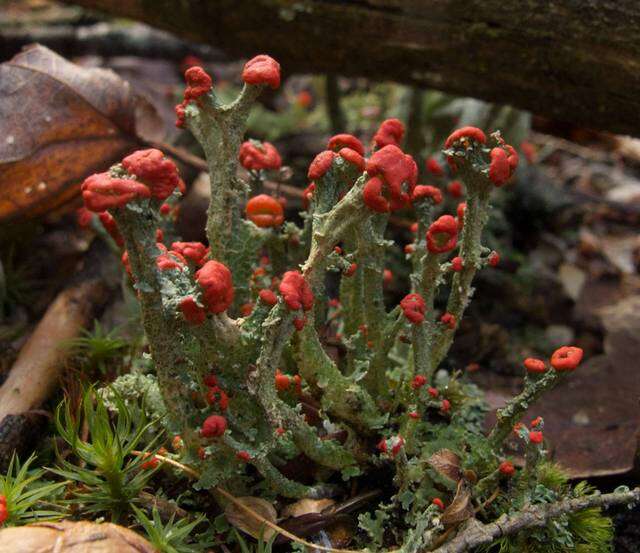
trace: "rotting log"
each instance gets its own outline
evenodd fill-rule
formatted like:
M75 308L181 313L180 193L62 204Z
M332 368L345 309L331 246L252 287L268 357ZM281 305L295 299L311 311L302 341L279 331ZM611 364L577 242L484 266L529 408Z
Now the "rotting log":
M348 0L183 0L75 0L75 4L141 20L194 41L208 42L232 56L248 57L265 51L280 60L286 72L323 72L392 80L508 104L552 118L619 133L640 135L640 4L635 0L472 0Z

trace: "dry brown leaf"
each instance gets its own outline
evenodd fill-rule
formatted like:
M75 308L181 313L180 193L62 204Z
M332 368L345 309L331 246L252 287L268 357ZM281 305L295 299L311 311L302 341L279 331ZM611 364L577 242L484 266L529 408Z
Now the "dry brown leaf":
M15 553L63 553L67 552L80 553L158 553L156 549L146 540L131 530L111 523L105 523L99 524L88 521L73 522L69 521L38 523L26 526L7 528L0 531L0 551Z
M240 530L250 535L256 539L260 539L261 535L263 540L268 541L273 535L275 531L260 521L250 515L241 508L233 503L228 503L225 509L225 515L229 523ZM249 496L238 497L237 500L253 511L257 513L267 520L275 524L277 517L277 513L275 507L269 502L261 498Z
M320 499L318 500L305 498L286 506L281 513L281 518L297 517L308 514L322 513L326 508L335 504L335 501L331 499Z
M460 459L453 451L446 449L442 449L433 453L427 461L431 467L441 475L456 482L458 482L462 476L460 465Z
M457 524L466 520L474 515L474 511L471 502L471 492L470 487L464 479L460 479L458 483L456 494L452 502L446 508L441 517L442 523L446 526Z
M79 193L79 185L87 175L104 170L125 155L141 145L141 137L150 140L161 140L161 121L149 103L134 94L128 83L109 70L79 67L40 45L33 45L0 66L0 223L14 218L36 216L57 208Z

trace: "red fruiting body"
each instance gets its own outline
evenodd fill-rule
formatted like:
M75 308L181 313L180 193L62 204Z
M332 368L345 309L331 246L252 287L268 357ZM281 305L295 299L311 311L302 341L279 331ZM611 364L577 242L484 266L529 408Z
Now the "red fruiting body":
M222 436L225 432L227 427L227 422L225 418L219 415L211 415L205 419L202 425L200 433L202 437L207 438L214 438Z
M136 151L122 160L122 164L129 174L134 175L141 181L148 186L151 191L151 195L158 199L163 200L170 196L175 188L179 186L180 179L177 168L173 161L165 157L161 151L157 149L148 149Z
M92 175L85 179L81 187L82 195L85 206L88 210L99 213L111 209L120 207L137 198L147 198L151 196L151 192L147 186L137 181L129 179L113 178L106 172Z
M443 197L441 191L437 188L433 186L427 185L417 185L414 189L412 196L412 202L416 203L417 202L426 199L431 199L435 205L442 203Z
M7 519L9 515L8 509L6 503L6 499L4 496L0 496L4 499L4 503L0 503L0 525L2 525Z
M380 452L385 453L387 452L387 446L386 439L382 438L377 445L377 448Z
M147 459L151 456L152 457L146 461L145 461L140 465L143 470L155 469L159 464L160 460L154 456L152 456L148 452L143 455L143 458Z
M207 453L205 449L206 448L201 447L199 448L198 449L198 457L202 460L203 460L207 457Z
M234 294L231 271L223 264L214 260L208 260L195 274L195 278L203 291L203 303L208 312L215 314L225 312L233 302Z
M416 420L420 418L420 416L418 412L412 411L414 412L409 412L408 415L410 418Z
M449 148L456 142L463 138L467 138L473 140L482 144L486 144L486 136L484 132L478 128L470 126L468 126L456 130L446 139L445 144L445 148Z
M247 317L252 313L254 306L254 304L250 302L246 303L245 303L240 306L240 312L243 317Z
M185 259L190 261L197 265L201 265L204 261L210 250L205 245L200 242L174 242L171 246L171 250L180 253Z
M306 324L306 317L301 317L303 318L296 318L293 320L293 324L296 330L299 331L303 330Z
M436 388L432 387L429 387L427 390L428 394L432 397L434 398L438 397L439 393L439 392Z
M498 252L494 251L492 251L489 255L487 260L489 265L492 267L496 267L499 264L500 260L500 256Z
M444 175L444 171L442 167L435 158L430 157L426 160L425 164L427 171L436 176L440 176Z
M382 179L375 177L367 181L363 189L363 202L373 211L379 213L385 213L390 211L390 205L386 198L382 195L383 185Z
M124 247L124 240L118 229L117 224L115 220L109 212L105 211L98 214L99 218L104 228L114 241L119 247Z
M300 107L307 108L311 105L313 101L313 97L311 93L306 90L302 90L297 94L296 98L296 102Z
M182 436L176 435L172 440L172 447L176 452L184 447L184 443L181 437Z
M514 424L513 428L513 432L517 434L519 434L520 430L524 427L524 424L521 422L517 422L519 423Z
M366 164L364 158L359 153L354 150L350 148L342 148L338 153L339 156L351 164L356 166L362 173L365 169Z
M416 375L413 379L411 385L411 387L415 390L419 389L420 388L426 384L427 380L425 376L421 375Z
M244 462L248 462L251 460L251 456L248 452L244 451L238 451L236 455L237 459L242 461Z
M387 145L373 154L367 161L366 170L369 177L377 177L381 180L381 184L374 184L378 194L391 210L402 208L409 202L417 181L417 165L411 156L403 153L396 145ZM375 211L379 211L376 207L383 206L382 202L378 200L371 206L366 199L372 195L366 193L366 189L374 179L372 178L365 186L363 196L367 205ZM383 192L389 197L390 203L382 196ZM387 186L382 189L383 184Z
M221 389L217 386L213 386L207 391L206 398L207 402L211 405L215 405L217 403L221 411L225 411L228 407L229 400L227 394Z
M543 433L540 431L530 431L529 434L529 439L532 443L537 444L538 444L542 443L543 439Z
M164 234L163 230L158 228L156 231L155 236L156 242L163 242L164 238Z
M451 405L448 399L443 399L441 403L441 410L446 413L447 412L450 410Z
M527 371L531 373L544 373L547 369L545 364L542 360L535 358L526 358L524 361L524 365Z
M279 427L277 428L276 429L276 433L279 437L280 436L284 435L286 431L285 430L283 427Z
M187 296L180 302L179 307L186 321L191 324L198 325L202 324L206 318L206 313L204 308L200 307L192 296Z
M162 215L167 215L171 212L172 208L170 204L166 203L163 203L160 207L160 209L159 210Z
M393 281L393 274L391 270L389 269L384 269L383 274L383 285L385 286L389 286Z
M342 255L343 251L341 247L339 246L335 246L334 248L334 252L339 255Z
M410 227L410 231L413 233L417 233L419 226L417 222L413 222ZM418 188L417 186L416 188Z
M500 147L496 147L491 150L490 155L491 160L489 170L489 178L498 187L507 182L511 175L511 168L509 164L508 155L504 149Z
M253 85L268 85L275 90L280 86L280 64L270 56L266 55L258 55L246 63L243 70L242 77L245 83Z
M451 261L451 267L454 272L458 272L462 271L463 267L463 261L462 257L458 256L455 256Z
M325 150L316 155L314 159L311 163L308 170L308 179L313 180L320 179L330 169L336 154L336 153L331 150Z
M245 211L247 218L253 222L257 226L263 228L276 227L281 225L284 221L284 214L282 205L274 198L265 194L261 194L251 198L247 203Z
M279 290L287 306L291 310L295 310L302 309L307 312L312 308L314 299L313 292L301 273L297 271L287 271L283 276L282 280L279 286Z
M385 146L392 145L399 146L405 131L404 126L400 120L396 119L388 119L383 121L374 136L373 141L375 145L378 149L384 148Z
M543 421L542 417L539 416L532 420L530 424L532 428L535 428L539 426Z
M421 324L424 320L424 315L426 307L425 302L421 295L416 293L412 293L405 296L399 303L405 317L413 324Z
M397 436L397 437L393 446L392 445L391 455L394 457L399 453L402 448L404 444L404 440L401 436Z
M432 504L436 505L440 510L444 510L445 508L443 501L439 498L434 498L432 502Z
M463 187L461 181L455 180L449 183L447 187L448 193L454 198L460 198L463 194Z
M408 244L404 246L404 253L408 255L413 253L415 250L415 246L412 244Z
M184 92L184 98L186 101L191 100L196 100L211 90L212 86L212 80L211 78L202 67L194 66L186 70L184 75L187 86Z
M445 253L454 249L457 243L458 229L458 223L454 217L450 215L443 215L431 224L426 234L427 246L428 250L432 253Z
M537 153L534 145L528 141L524 141L520 144L520 148L526 159L529 164L535 163Z
M312 182L304 189L303 194L303 205L304 209L308 209L310 203L313 196L313 194L315 190L315 183Z
M278 300L276 294L272 291L268 289L262 289L259 293L259 297L262 302L269 306L274 306Z
M175 105L174 109L176 116L175 126L178 128L184 128L186 121L186 114L185 109L188 103L189 102L185 100L179 104Z
M186 261L182 255L177 252L171 251L163 253L156 258L156 264L159 270L163 271L170 270L174 269L183 270L186 264ZM163 244L157 243L156 245L159 246Z
M513 464L511 462L507 461L503 461L499 466L498 470L502 474L509 477L513 475L515 472L515 468Z
M121 262L130 278L133 277L130 263L128 253L125 249L121 257Z
M565 371L573 371L578 366L582 359L583 355L583 351L581 348L570 346L563 346L555 351L552 355L550 361L552 366L555 370L560 372Z
M285 391L290 387L291 381L289 376L284 374L278 369L275 376L275 386L278 391Z
M364 147L361 141L351 134L337 134L330 138L327 145L328 150L338 151L344 148L348 148L357 152L360 156L364 156Z
M444 313L440 319L440 322L447 326L448 326L449 329L455 329L456 325L456 319L454 315L450 313Z
M82 207L76 210L76 222L80 228L85 229L89 227L91 223L93 217L93 213L86 208Z
M281 157L276 148L271 143L267 142L258 143L255 141L246 141L241 146L239 152L239 160L241 165L248 170L276 170L280 169L282 162Z
M345 277L349 277L353 276L357 269L357 264L355 263L351 263L351 264L344 273Z
M514 172L519 162L519 156L517 152L511 145L505 144L504 147L507 151L508 155L508 160L511 171L511 176Z

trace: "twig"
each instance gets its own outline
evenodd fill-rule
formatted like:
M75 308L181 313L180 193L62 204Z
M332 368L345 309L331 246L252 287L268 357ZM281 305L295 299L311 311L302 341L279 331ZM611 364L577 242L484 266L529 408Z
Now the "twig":
M640 487L630 491L594 495L570 499L553 503L526 507L523 511L511 516L504 514L493 523L483 524L472 518L453 540L435 550L434 553L464 553L478 546L490 543L501 537L517 533L525 529L541 527L545 526L549 520L564 514L580 511L590 508L599 507L604 508L615 505L621 505L640 501Z

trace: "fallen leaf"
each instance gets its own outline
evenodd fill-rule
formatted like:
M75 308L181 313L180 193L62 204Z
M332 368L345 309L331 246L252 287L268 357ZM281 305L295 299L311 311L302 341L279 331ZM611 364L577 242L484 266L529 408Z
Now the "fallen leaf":
M335 504L335 501L331 499L320 499L318 500L305 498L286 506L281 513L281 518L298 517L313 513L321 513L328 507Z
M460 459L453 451L446 449L442 449L431 455L431 456L427 461L431 467L441 475L454 481L457 482L461 479L462 475L460 467Z
M441 521L445 526L449 526L463 522L474 515L474 511L471 502L471 492L469 484L462 478L458 483L456 494L452 502L446 508L441 517Z
M264 541L268 541L273 535L275 531L234 503L229 502L225 508L225 515L229 523L233 526L257 539L261 537ZM275 507L269 502L261 498L250 496L236 498L238 501L270 522L275 523L277 518L277 513Z
M64 204L79 193L79 184L90 174L104 170L128 153L141 146L142 140L160 140L161 122L152 106L132 92L128 83L109 70L79 67L41 45L33 45L0 66L0 212L0 223L19 217L32 217L51 211Z

